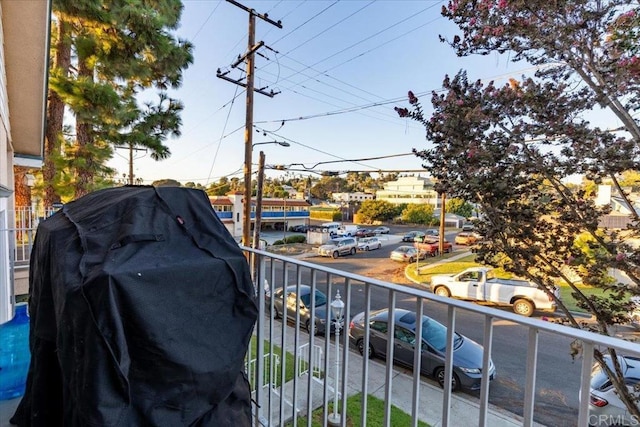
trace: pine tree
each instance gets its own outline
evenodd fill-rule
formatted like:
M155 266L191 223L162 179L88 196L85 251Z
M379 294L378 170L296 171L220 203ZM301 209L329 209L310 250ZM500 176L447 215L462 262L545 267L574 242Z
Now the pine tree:
M113 155L113 146L142 147L150 150L152 158L159 160L169 157L170 151L165 144L167 137L180 135L182 103L166 95L166 90L180 87L183 71L193 60L191 43L177 39L170 33L177 28L183 7L179 0L159 0L142 2L85 0L81 1L56 0L53 5L58 36L54 48L56 55L51 75L47 138L48 150L56 152L61 141L60 102L74 115L75 133L72 146L66 150L66 169L73 179L69 180L73 187L75 198L108 184L113 172L104 164ZM47 181L47 195L55 186L55 180ZM137 99L143 91L147 102L141 105ZM45 170L45 176L50 180L53 174L49 165ZM157 101L150 101L153 90L157 96ZM69 61L65 55L70 52ZM54 164L48 159L48 165Z

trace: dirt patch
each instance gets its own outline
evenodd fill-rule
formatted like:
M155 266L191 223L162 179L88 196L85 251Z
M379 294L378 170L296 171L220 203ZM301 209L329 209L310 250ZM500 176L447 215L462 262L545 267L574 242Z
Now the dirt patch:
M269 252L285 255L293 256L294 255L298 255L309 252L314 252L317 248L313 245L301 243L296 244L270 245L265 249Z
M389 265L377 266L373 265L362 275L369 277L376 278L385 281L401 284L407 284L412 283L407 280L404 273L406 265L400 264L396 266L387 266Z

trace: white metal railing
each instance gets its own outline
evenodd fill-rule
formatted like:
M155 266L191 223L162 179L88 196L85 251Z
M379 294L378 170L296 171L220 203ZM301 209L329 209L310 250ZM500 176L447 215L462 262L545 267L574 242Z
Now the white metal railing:
M371 299L373 291L384 291L388 293L388 308L393 311L400 300L415 299L417 316L424 314L424 303L437 303L447 306L446 324L448 332L445 362L445 385L442 395L442 415L438 423L443 426L453 426L459 423L452 412L452 392L451 387L454 333L459 316L472 314L484 320L479 326L483 332L483 365L477 422L479 426L491 425L489 413L489 366L497 325L509 324L522 327L529 331L525 334L526 360L523 360L525 376L521 425L534 426L536 385L540 336L549 334L581 342L583 350L579 378L573 378L580 385L576 393L589 397L591 371L594 361L593 354L594 348L614 348L622 354L640 356L640 346L632 342L533 318L528 318L506 311L438 296L422 289L386 282L259 250L243 247L257 258L256 283L263 283L266 278L271 284L271 293L281 286L307 284L313 292L321 287L330 298L339 290L345 303L344 318L348 321L354 316L350 307L357 297L359 305L364 304L365 319L364 348L369 346L369 319L372 312ZM260 313L255 331L258 340L257 361L263 360L267 345L276 344L292 354L295 365L299 365L302 358L299 353L304 351L305 357L314 358L312 350L319 345L327 356L331 354L333 335L330 340L307 334L297 312L293 323L276 321L268 314L273 312L273 298L266 302L264 285L256 288ZM321 386L311 380L312 376L285 378L286 358L282 357L281 384L289 382L294 391L293 397L303 393L302 402L293 400L290 408L280 401L279 416L274 419L271 411L272 397L260 384L256 384L254 415L255 425L281 425L288 419L296 427L298 416L317 410L313 396L319 392L324 395L320 408L328 415L332 396L331 381L324 381ZM361 427L367 426L367 404L371 373L379 367L369 359L351 351L343 351L349 348L348 330L343 330L340 336L340 377L338 381L339 409L347 408L347 382L350 388L355 387L350 372L357 370L363 372L359 390L362 394ZM393 345L387 347L383 379L385 410L383 425L392 426L391 405L408 404L413 426L418 425L421 402L420 392L423 381L419 369L413 369L411 395L404 398L405 402L398 402L393 391L397 372L393 364ZM585 427L588 423L589 399L581 399L579 403L577 425ZM264 364L255 363L256 379L264 378ZM322 361L323 373L331 373L329 356ZM393 323L388 329L387 342L393 342ZM420 346L415 346L414 360L420 360ZM437 405L430 394L429 405ZM341 425L346 427L346 417L342 416ZM311 417L307 417L307 425L311 427ZM315 316L314 308L311 308L311 318ZM299 372L299 366L295 366L293 372ZM328 310L325 321L330 322ZM558 419L556 424L565 423ZM309 344L303 347L303 340Z
M280 364L281 366L280 357L278 354L272 354L271 353L263 355L263 365L271 368L269 372L264 371L264 376L262 382L265 385L275 388L276 384L271 381L273 379L279 374ZM251 391L255 392L255 387L258 382L255 377L256 371L255 367L257 359L249 359L250 355L249 351L245 360L245 372L247 375L248 380L251 386Z
M479 426L489 425L489 361L496 336L496 325L515 325L526 329L526 349L524 395L522 402L523 426L534 426L536 390L540 337L544 334L575 340L583 344L579 378L575 378L582 396L588 396L594 348L614 348L622 354L640 356L640 346L636 343L558 324L520 316L510 312L438 296L424 290L387 282L260 250L241 247L256 256L258 266L256 283L270 282L272 292L281 286L307 284L314 290L323 289L329 298L339 289L345 303L345 328L353 315L351 305L364 305L365 318L364 347L368 347L369 319L373 310L371 302L373 292L388 292L387 306L393 310L401 300L413 299L418 316L424 314L424 303L437 303L447 307L446 325L449 333L445 360L445 378L452 378L453 332L460 317L473 315L483 320L477 325L482 328L484 354L477 422ZM257 342L255 354L250 354L246 367L255 397L254 415L255 425L279 425L289 418L296 427L298 415L310 413L319 407L314 395L321 394L320 408L328 415L335 381L318 381L316 376L287 375L288 371L296 373L303 372L306 363L326 376L332 372L332 357L325 357L333 354L333 334L330 340L308 334L298 316L289 324L272 319L273 299L267 304L264 286L257 286L256 290L260 312L255 329ZM354 381L348 381L352 371L361 371L362 380L358 391L362 394L361 427L367 426L367 401L370 390L369 377L376 367L370 359L360 357L357 353L343 350L349 348L348 329L343 329L340 335L340 377L337 385L340 398L339 407L346 408L348 396L347 387L354 388ZM391 427L391 405L408 404L413 426L417 426L422 398L420 392L423 380L418 369L413 370L411 394L403 403L393 399L394 382L398 381L393 363L393 346L385 360L383 379L385 410L383 425ZM442 415L438 423L443 426L457 425L452 413L453 400L449 381L445 381L445 386L442 396ZM588 399L580 399L576 426L588 425ZM279 399L280 393L273 384L288 384L295 399ZM285 352L291 353L293 366L288 370ZM282 349L282 357L275 358L275 345ZM437 405L430 394L429 405ZM346 417L342 417L341 425L346 427ZM387 341L392 341L390 326ZM325 321L330 322L328 309ZM311 427L311 416L306 424ZM316 317L313 307L311 317ZM556 425L565 422L558 419Z
M12 259L14 268L23 268L28 267L30 255L34 242L37 227L40 221L52 215L57 210L53 208L41 209L29 207L17 207L15 210L15 227L10 227L5 230L0 231L9 233L9 238L13 245L11 246L13 258Z
M322 365L323 363L323 355L321 346L317 345L314 346L313 351L308 351L309 343L306 343L299 347L297 357L299 358L297 375L300 376L307 374L319 378L323 377Z

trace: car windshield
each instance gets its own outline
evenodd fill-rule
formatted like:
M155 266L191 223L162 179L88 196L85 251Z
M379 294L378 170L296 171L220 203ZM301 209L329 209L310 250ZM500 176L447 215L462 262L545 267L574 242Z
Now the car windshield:
M426 319L423 321L422 338L430 344L435 349L440 352L444 352L446 350L447 328L443 325L431 319ZM457 348L461 341L461 336L456 333L454 339L454 348Z
M326 245L337 246L339 242L335 240L331 240L327 241Z
M316 290L315 295L315 306L317 307L325 305L327 302L326 296L321 292ZM305 306L310 306L311 304L311 294L309 293L310 294L305 294L300 297L301 302L305 304Z

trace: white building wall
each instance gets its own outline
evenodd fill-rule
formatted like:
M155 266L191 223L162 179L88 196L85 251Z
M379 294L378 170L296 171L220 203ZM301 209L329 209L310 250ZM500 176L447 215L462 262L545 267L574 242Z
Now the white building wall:
M12 319L12 303L13 291L11 283L11 271L9 241L10 236L8 231L9 213L13 208L13 198L9 197L13 188L13 151L8 139L9 132L8 101L7 97L6 76L2 19L2 10L0 6L0 188L0 313L0 324Z

